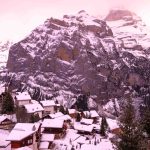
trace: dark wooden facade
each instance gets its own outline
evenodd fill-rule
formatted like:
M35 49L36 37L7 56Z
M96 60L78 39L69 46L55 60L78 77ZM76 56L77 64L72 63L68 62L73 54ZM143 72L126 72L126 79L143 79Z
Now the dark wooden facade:
M33 135L30 136L20 141L11 141L11 148L18 148L26 146L29 146L33 144Z

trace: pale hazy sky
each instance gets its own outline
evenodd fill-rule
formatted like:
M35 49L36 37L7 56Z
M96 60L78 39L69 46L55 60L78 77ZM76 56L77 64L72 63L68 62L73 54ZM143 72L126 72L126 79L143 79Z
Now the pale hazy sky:
M142 17L145 22L150 25L150 0L0 0L0 40L12 40L15 42L20 40L30 33L33 29L44 22L47 18L54 17L61 17L65 14L75 14L79 11L82 10L86 10L89 14L93 15L97 15L99 16L105 14L109 9L117 7L122 8L127 8L134 11L135 12Z

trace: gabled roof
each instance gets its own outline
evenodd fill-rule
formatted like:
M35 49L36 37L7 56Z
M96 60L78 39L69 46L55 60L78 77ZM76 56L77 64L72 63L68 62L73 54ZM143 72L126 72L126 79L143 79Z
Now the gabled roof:
M82 118L80 122L80 123L88 125L91 125L93 123L93 119L90 119Z
M54 100L43 100L45 101L40 101L40 103L41 103L43 107L50 106L55 106L56 105Z
M64 115L56 118L57 119L67 121L67 120L71 120L71 117L68 115Z
M40 124L41 123L17 123L10 133L7 139L7 141L20 141L36 132L39 128Z
M16 100L21 101L27 100L31 100L31 97L28 92L24 92L20 93L22 92L17 92L16 99Z
M75 123L74 126L75 130L88 132L92 132L93 128L95 128L91 125L85 125L77 123Z
M98 113L94 110L90 110L92 111L85 111L83 112L85 116L87 115L91 117L92 118L99 117Z
M119 128L119 126L117 120L113 120L113 119L108 118L106 119L108 124L108 125L111 131L112 130L118 128Z
M42 111L44 110L42 106L41 105L37 103L38 104L28 104L24 105L26 110L27 110L28 113L32 113Z
M63 116L64 116L64 114L60 112L58 112L54 114L49 114L49 115L52 119L57 118Z
M11 121L10 119L5 116L0 116L0 123L1 123L7 119Z
M56 135L52 134L47 134L43 133L41 137L41 141L40 139L41 142L47 142L45 141L50 142L54 141L54 136Z
M63 120L55 119L44 119L42 123L42 126L40 127L47 128L63 128L64 121Z
M77 112L76 111L75 109L68 109L69 114L73 114Z

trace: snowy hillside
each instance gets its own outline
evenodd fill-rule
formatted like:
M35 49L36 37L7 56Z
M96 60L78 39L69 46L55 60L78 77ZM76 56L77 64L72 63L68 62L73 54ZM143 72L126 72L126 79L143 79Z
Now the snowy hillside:
M7 43L3 42L0 42L0 71L2 71L6 66L7 61L8 57L9 49L12 44L11 42L5 42Z

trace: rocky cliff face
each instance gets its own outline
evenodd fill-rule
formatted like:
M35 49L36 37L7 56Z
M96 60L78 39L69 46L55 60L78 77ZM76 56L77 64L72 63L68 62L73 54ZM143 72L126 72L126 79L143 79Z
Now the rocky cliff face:
M110 12L104 21L100 20L97 18L89 16L85 11L80 11L77 15L73 16L65 15L62 20L52 18L45 21L45 23L37 28L27 37L21 41L15 44L10 48L7 66L8 70L16 75L15 81L21 81L27 83L28 86L33 87L40 87L42 93L54 95L57 92L62 91L65 93L71 93L75 94L81 91L87 92L95 96L97 100L101 100L116 97L121 97L124 92L123 87L126 85L143 85L149 83L150 68L149 51L150 35L148 34L148 30L138 16L128 11L122 10L115 10ZM116 16L119 12L120 16Z

